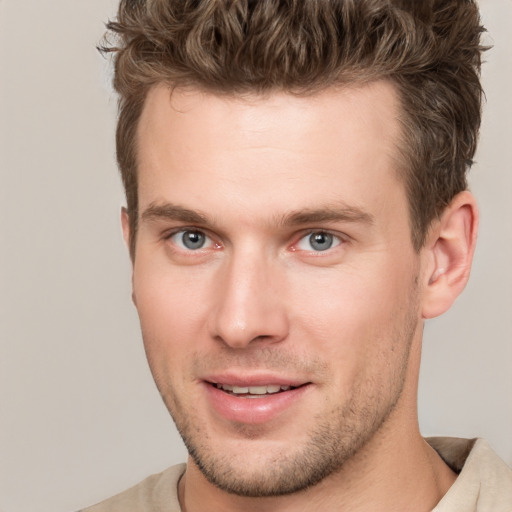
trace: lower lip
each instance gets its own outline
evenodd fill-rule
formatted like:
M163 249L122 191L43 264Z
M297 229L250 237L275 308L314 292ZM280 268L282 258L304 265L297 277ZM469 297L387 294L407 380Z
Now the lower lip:
M215 412L228 421L249 424L262 424L271 420L277 417L290 408L307 392L311 385L307 384L290 390L271 394L263 395L253 398L238 397L232 394L226 392L209 383L204 382L207 397Z

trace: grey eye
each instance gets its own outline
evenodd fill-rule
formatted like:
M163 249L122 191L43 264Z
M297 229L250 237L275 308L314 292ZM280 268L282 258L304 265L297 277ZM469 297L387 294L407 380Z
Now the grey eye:
M297 243L296 248L302 251L313 252L320 252L328 250L338 246L342 243L342 239L338 236L325 231L317 231L311 232L301 238Z
M176 233L171 237L175 243L183 248L190 250L197 250L203 248L207 240L207 238L205 234L199 231L188 230Z
M316 251L324 251L330 249L333 245L334 240L334 236L328 233L322 232L317 232L309 235L308 241L312 249Z

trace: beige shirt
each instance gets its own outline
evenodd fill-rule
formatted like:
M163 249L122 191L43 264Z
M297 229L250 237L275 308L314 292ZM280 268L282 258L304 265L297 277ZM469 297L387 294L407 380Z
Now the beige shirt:
M512 470L495 454L486 441L481 439L471 440L452 438L428 438L427 440L449 466L459 475L454 483L432 512L512 512Z
M454 438L428 438L427 440L447 463L459 476L448 492L438 504L432 512L512 512L512 471L492 450L484 440L470 440ZM82 512L181 512L177 494L177 484L186 468L185 463L172 467L159 474L153 475L128 490L101 503L83 510Z

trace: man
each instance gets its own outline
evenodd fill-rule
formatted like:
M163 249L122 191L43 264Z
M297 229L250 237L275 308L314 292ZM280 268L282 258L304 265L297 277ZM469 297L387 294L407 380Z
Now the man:
M438 2L367 0L209 1L123 0L111 29L117 36L114 85L121 97L116 149L128 201L121 220L133 263L133 299L139 313L146 352L154 379L190 453L187 464L170 469L87 511L321 510L508 511L512 509L512 473L482 440L422 439L418 428L416 398L424 321L447 311L467 283L476 240L478 211L464 177L475 150L480 117L480 26L477 8L472 1L453 0Z

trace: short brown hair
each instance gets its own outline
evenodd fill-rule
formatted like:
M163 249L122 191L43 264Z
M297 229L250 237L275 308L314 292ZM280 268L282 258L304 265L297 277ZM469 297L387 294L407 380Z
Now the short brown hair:
M467 188L466 173L475 152L481 114L481 95L480 74L481 54L480 35L483 30L475 0L121 0L117 19L108 23L107 41L113 35L115 44L106 44L101 50L115 53L114 86L120 97L116 142L118 161L125 189L132 236L131 251L134 256L138 211L136 130L148 90L158 83L168 83L171 87L192 86L223 94L260 93L282 90L297 94L311 93L333 85L360 83L381 79L391 80L398 90L402 108L403 137L401 142L402 172L409 200L412 240L417 251L422 247L429 226L457 193Z

